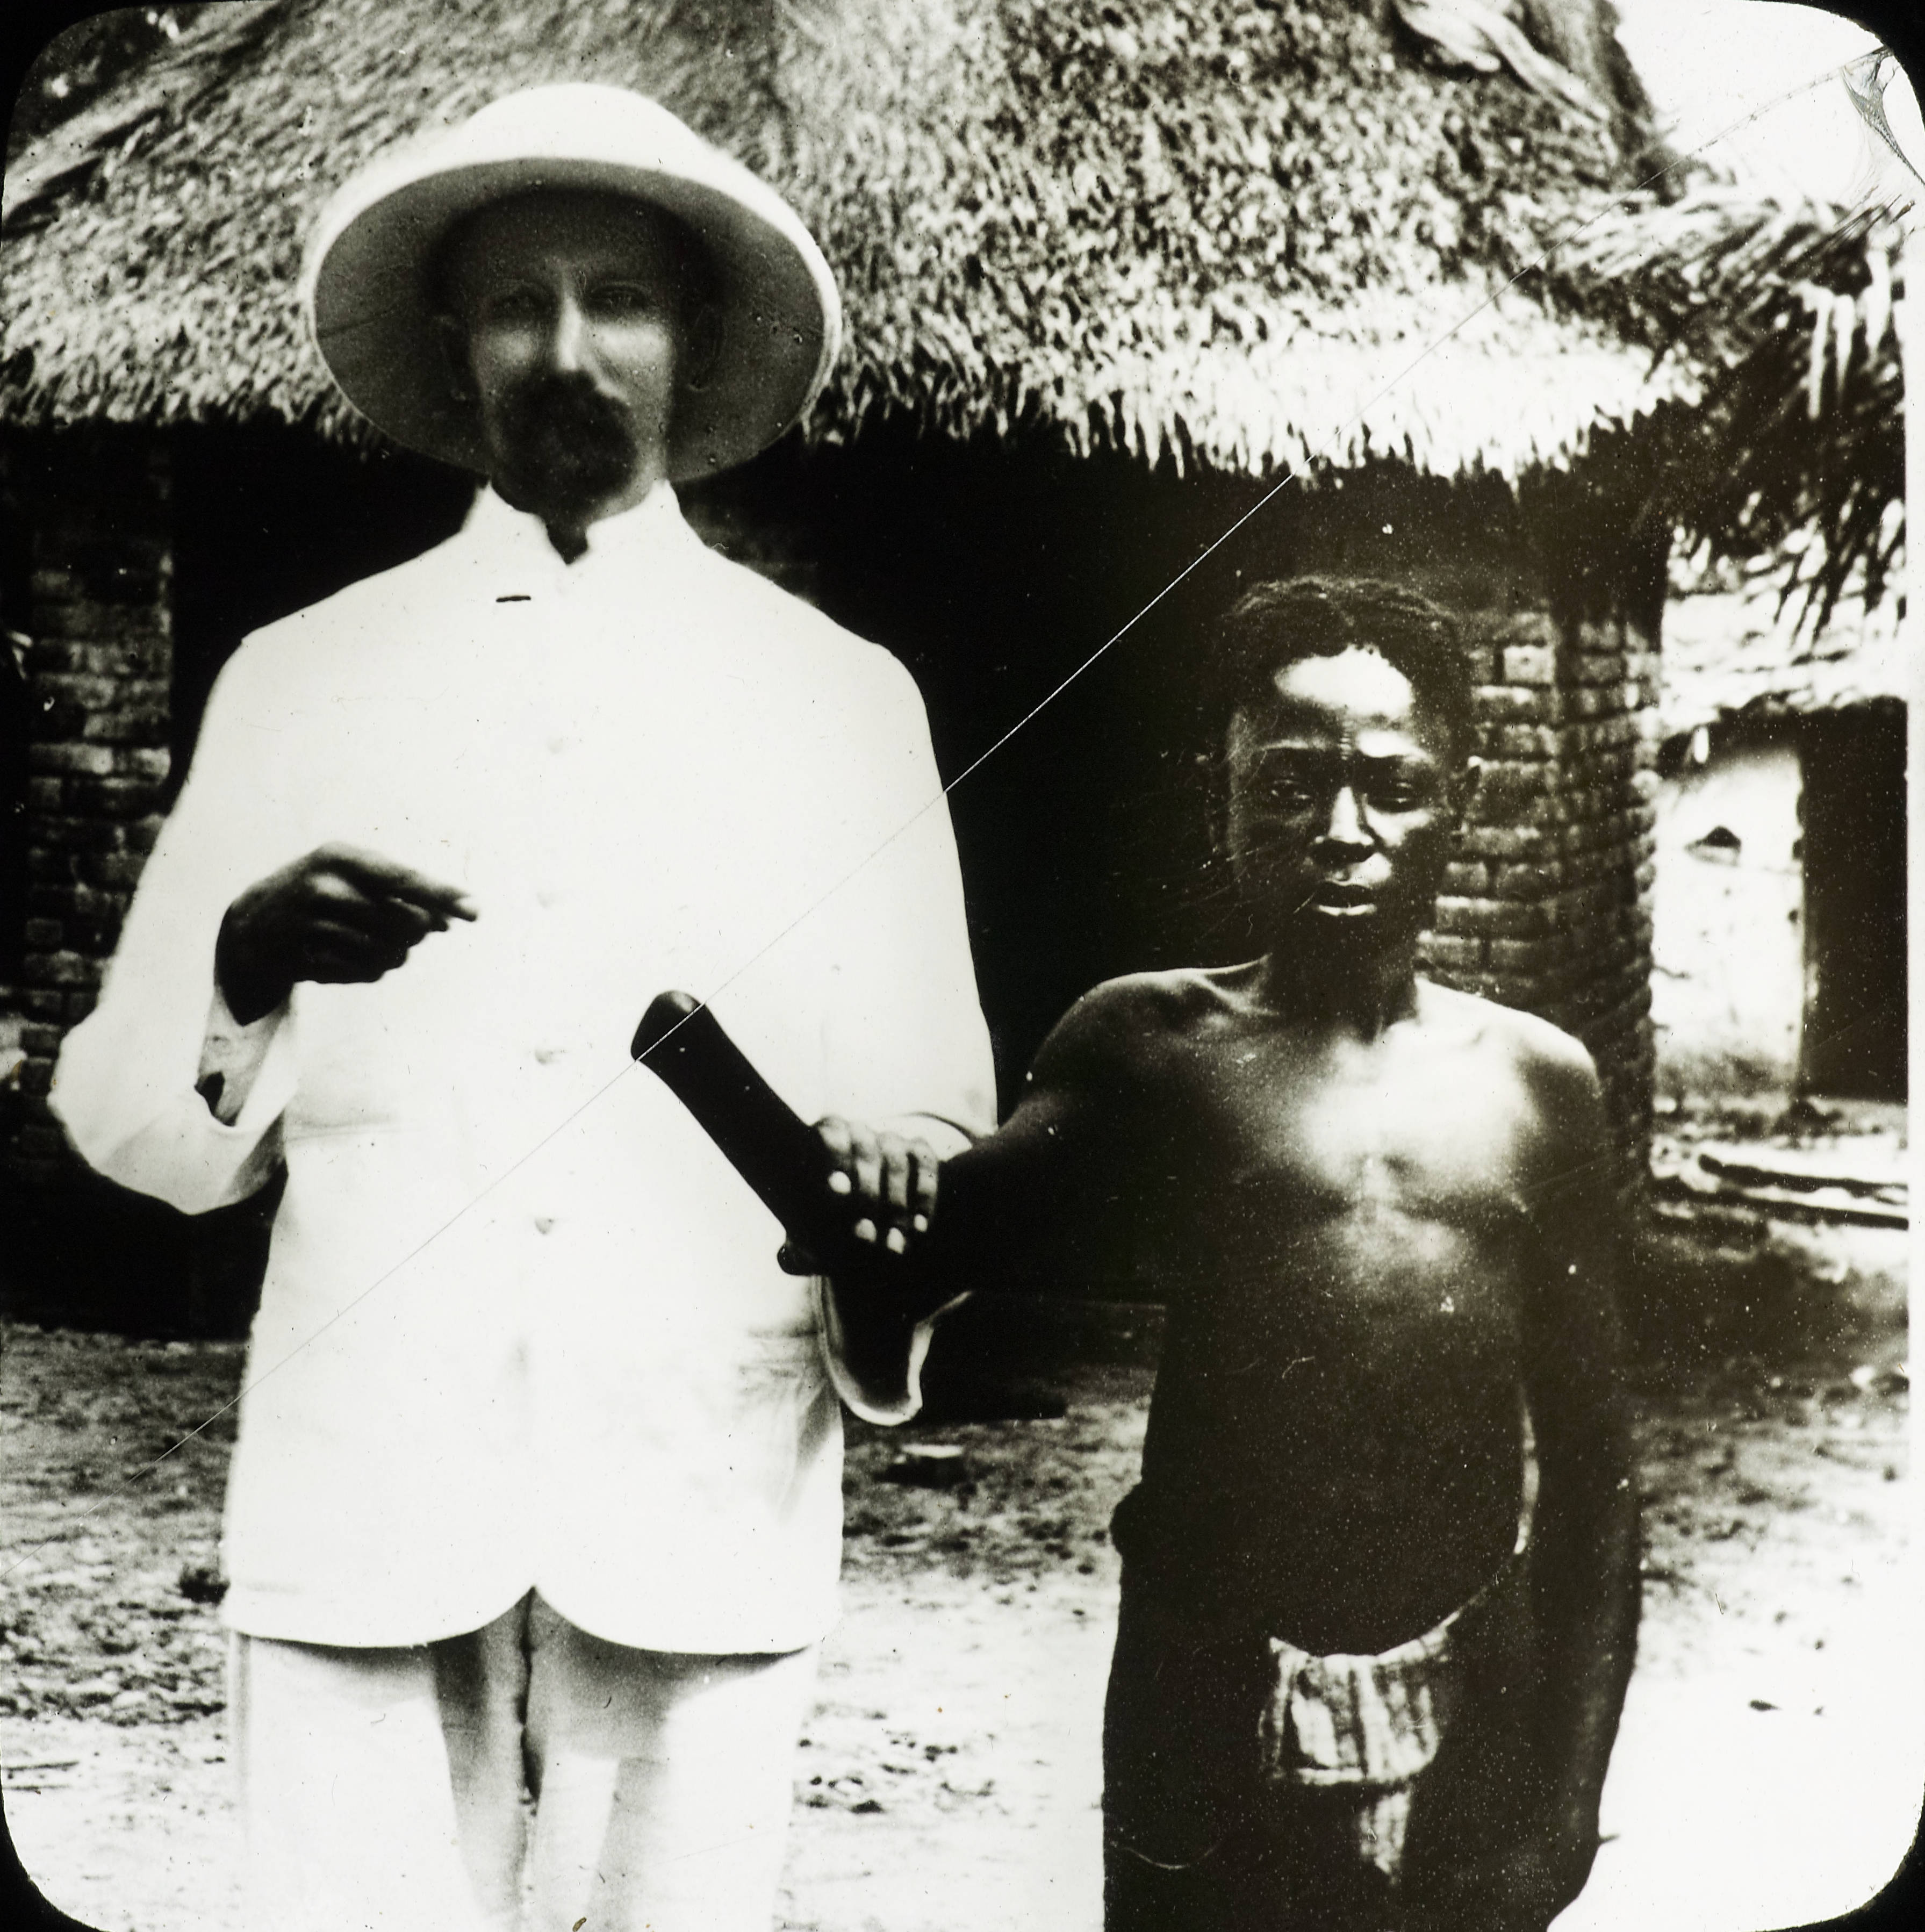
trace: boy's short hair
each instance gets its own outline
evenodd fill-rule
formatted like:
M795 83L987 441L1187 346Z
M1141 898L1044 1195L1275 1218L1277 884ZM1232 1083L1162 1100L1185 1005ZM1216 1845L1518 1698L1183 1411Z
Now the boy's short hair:
M1258 584L1244 593L1219 622L1207 662L1201 710L1207 743L1219 751L1236 711L1271 694L1276 671L1304 658L1336 656L1352 647L1373 650L1408 680L1420 705L1444 722L1456 755L1468 754L1474 744L1474 717L1471 679L1464 654L1461 626L1453 614L1417 592L1381 579L1306 575Z

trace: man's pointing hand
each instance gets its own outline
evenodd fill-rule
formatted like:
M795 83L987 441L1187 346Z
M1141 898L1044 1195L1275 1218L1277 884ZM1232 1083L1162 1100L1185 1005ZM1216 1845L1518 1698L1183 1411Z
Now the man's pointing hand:
M473 920L477 910L463 892L367 850L329 843L247 888L230 905L223 922L216 949L216 978L234 1018L245 1025L274 1009L299 980L334 983L371 982L404 962L412 947L430 932L446 931L451 920Z

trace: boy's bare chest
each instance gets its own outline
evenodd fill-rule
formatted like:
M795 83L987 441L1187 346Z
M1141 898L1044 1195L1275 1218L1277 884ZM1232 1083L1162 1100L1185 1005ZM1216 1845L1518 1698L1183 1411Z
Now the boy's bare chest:
M1516 1078L1496 1056L1441 1048L1315 1056L1273 1046L1231 1042L1199 1046L1162 1069L1173 1114L1195 1124L1192 1161L1216 1170L1201 1180L1207 1190L1257 1189L1294 1202L1309 1219L1360 1208L1476 1216L1517 1200L1531 1162L1534 1112Z
M1535 1234L1527 1209L1532 1109L1513 1076L1492 1056L1442 1048L1316 1057L1269 1045L1211 1042L1165 1070L1185 1090L1171 1110L1197 1130L1180 1160L1189 1198L1185 1245L1201 1277L1214 1277L1212 1300L1339 1324L1400 1316L1428 1329L1441 1314L1450 1328L1507 1327Z

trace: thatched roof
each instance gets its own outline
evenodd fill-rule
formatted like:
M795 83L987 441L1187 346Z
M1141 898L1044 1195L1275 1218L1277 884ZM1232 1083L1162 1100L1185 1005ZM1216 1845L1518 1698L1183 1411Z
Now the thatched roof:
M1904 388L1896 310L1904 295L1901 233L1909 208L1885 203L1849 210L1820 202L1786 202L1729 185L1705 184L1669 206L1633 196L1557 250L1547 278L1553 287L1650 345L1655 368L1691 369L1702 381L1696 406L1663 406L1640 430L1659 480L1660 508L1691 546L1741 563L1781 560L1780 598L1804 625L1822 629L1846 592L1876 605L1903 554L1905 508Z
M1672 600L1666 609L1659 717L1664 736L1671 737L1718 722L1810 716L1906 698L1910 680L1894 599L1870 610L1857 598L1846 604L1820 635L1800 634L1778 613L1775 596L1762 587L1688 596Z
M832 437L892 407L951 435L1041 424L1081 448L1098 442L1237 470L1388 457L1441 474L1562 461L1598 426L1627 420L1679 382L1626 349L1612 323L1511 284L1545 243L1595 214L1648 136L1648 106L1615 43L1607 0L255 0L208 10L182 40L28 153L9 178L0 256L0 419L24 424L277 418L356 434L300 333L292 295L303 235L319 203L375 150L522 84L566 77L615 80L655 94L781 186L813 226L842 280L850 323L846 354L810 428Z

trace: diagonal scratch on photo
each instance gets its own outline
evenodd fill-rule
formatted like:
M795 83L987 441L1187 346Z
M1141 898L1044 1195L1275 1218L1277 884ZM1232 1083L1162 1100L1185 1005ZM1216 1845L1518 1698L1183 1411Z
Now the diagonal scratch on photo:
M1735 0L240 0L101 11L48 38L11 104L0 260L0 1797L30 1883L72 1922L118 1932L1763 1932L1854 1911L1899 1870L1925 1792L1909 1412L1908 446L1925 132L1898 48L1818 8Z

